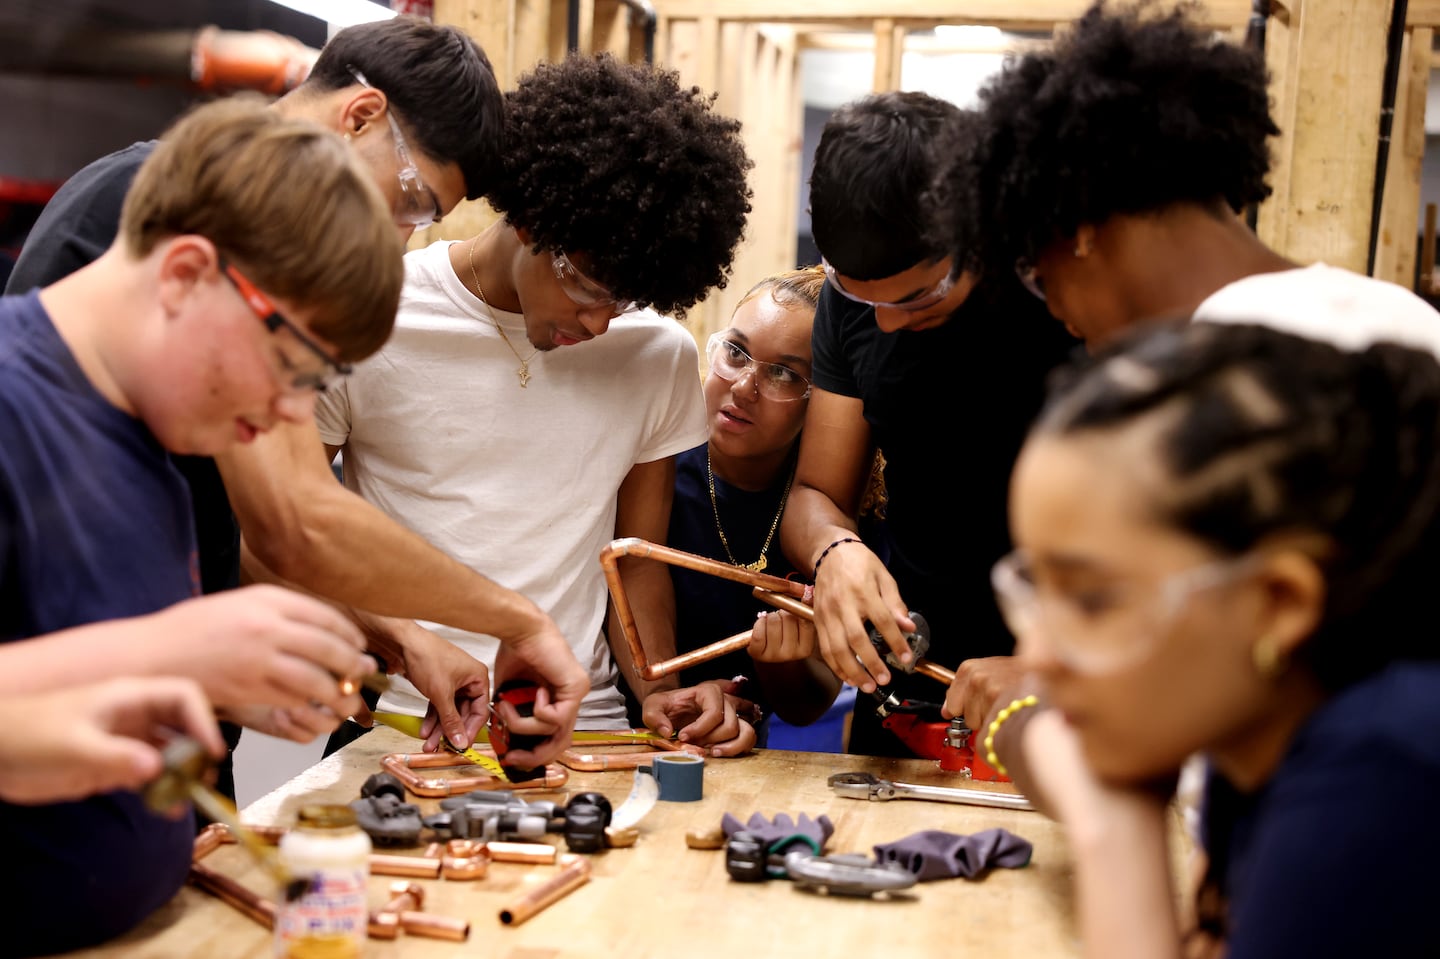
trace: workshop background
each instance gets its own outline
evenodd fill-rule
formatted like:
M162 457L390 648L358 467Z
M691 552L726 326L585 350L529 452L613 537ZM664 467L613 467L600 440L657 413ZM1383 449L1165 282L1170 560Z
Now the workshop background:
M806 211L809 164L820 129L835 106L875 90L922 90L966 106L1009 51L1047 42L1053 30L1084 10L1086 0L603 0L147 0L5 0L0 9L0 282L36 216L58 185L87 162L138 140L154 137L191 103L246 88L277 96L302 78L308 60L334 31L350 23L407 12L461 25L486 48L506 89L536 61L561 58L568 49L609 50L630 60L649 59L680 71L683 80L720 93L719 108L741 119L752 158L755 209L734 269L737 282L694 310L687 324L700 343L724 323L749 278L817 260ZM1214 28L1240 43L1263 44L1271 70L1277 123L1275 196L1250 216L1266 243L1299 261L1320 260L1401 282L1434 301L1436 203L1440 195L1440 112L1433 33L1440 24L1440 0L1212 0L1204 6ZM247 732L236 755L237 799L246 804L319 759L324 739L305 747ZM494 217L484 202L473 202L413 239L411 247L475 234ZM788 748L841 748L848 697L819 726L779 736Z

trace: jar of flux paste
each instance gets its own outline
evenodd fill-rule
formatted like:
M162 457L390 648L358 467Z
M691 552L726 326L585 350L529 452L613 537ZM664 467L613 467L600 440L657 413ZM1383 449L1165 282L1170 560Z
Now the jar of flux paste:
M286 893L277 904L275 931L275 954L278 959L356 959L361 956L368 932L368 891L370 839L358 826L354 813L347 805L313 805L300 808L297 825L285 834L279 845L280 859L289 872L299 879L310 879L308 889L288 902Z

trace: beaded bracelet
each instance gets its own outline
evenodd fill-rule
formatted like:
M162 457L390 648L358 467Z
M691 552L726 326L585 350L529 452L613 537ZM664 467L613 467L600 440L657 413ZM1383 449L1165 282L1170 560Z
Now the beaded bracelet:
M831 551L838 546L845 543L858 543L862 541L854 537L844 537L833 542L824 549L816 561L812 575L812 579L818 577L818 571L822 562Z
M1008 776L1008 771L1000 761L994 749L994 743L995 737L1002 724L1012 715L1027 707L1032 707L1038 705L1038 697L1033 694L1020 699L1014 699L1007 706L1000 710L996 717L989 725L984 744L986 751L986 762L998 773L1003 776Z

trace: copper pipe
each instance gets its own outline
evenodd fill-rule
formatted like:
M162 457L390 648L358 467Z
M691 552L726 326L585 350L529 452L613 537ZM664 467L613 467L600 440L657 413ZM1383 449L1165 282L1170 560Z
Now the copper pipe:
M641 679L652 681L687 667L748 646L749 633L735 635L705 648L654 664L647 657L619 571L619 558L624 557L654 560L750 585L772 593L808 600L814 587L739 567L630 536L614 540L601 551L600 561L621 629L630 648L636 672Z
M499 842L492 841L485 844L492 861L531 864L554 864L557 860L557 847L545 843Z
M591 869L589 861L582 856L567 854L559 858L561 868L554 876L537 885L505 907L500 910L499 917L503 925L518 925L589 881Z
M790 596L776 593L757 587L752 590L752 594L757 598L778 608L813 622L814 616L813 608L805 603Z
M459 942L467 940L471 926L468 921L432 913L413 911L403 911L399 917L401 926L408 935Z
M955 671L946 668L924 658L920 658L914 662L910 671L930 678L947 685L952 684L955 678Z
M438 878L441 873L442 864L440 860L411 856L372 854L369 858L370 870L372 874L379 875L425 878Z
M427 798L439 798L481 790L507 789L512 790L526 789L547 790L558 789L568 781L569 772L558 764L546 765L545 776L524 782L514 783L486 775L445 778L424 778L415 772L413 768L452 768L461 766L474 768L470 761L462 757L444 753L421 753L417 754L392 754L384 756L381 761L382 767L400 779L410 793Z
M273 929L275 922L275 905L233 880L198 863L192 863L188 878L190 883L216 897L267 928Z
M247 830L256 838L273 845L278 844L288 831L288 827L270 825L266 826L252 825L246 825Z

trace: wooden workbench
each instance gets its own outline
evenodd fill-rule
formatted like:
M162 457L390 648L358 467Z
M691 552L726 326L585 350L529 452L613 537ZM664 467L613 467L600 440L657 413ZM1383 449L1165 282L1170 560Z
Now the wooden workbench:
M593 855L590 882L521 925L502 926L498 914L530 877L551 874L557 867L492 863L487 878L470 882L422 879L426 910L471 920L469 941L458 943L402 935L393 941L371 940L366 955L375 959L424 959L481 955L494 959L593 959L604 955L637 959L789 959L812 956L928 956L958 954L1036 959L1079 955L1070 897L1071 870L1061 829L1039 813L921 801L868 802L836 796L825 782L830 773L864 770L889 779L944 785L967 785L930 762L767 750L736 759L706 761L702 801L657 804L641 823L637 845ZM752 812L829 815L836 827L827 852L872 852L872 847L929 828L964 834L1001 826L1034 843L1033 863L1023 870L995 869L979 880L949 879L917 884L903 900L875 901L803 892L782 879L747 885L729 880L721 851L693 850L685 845L686 830L714 828L725 811L746 819ZM203 892L188 887L130 936L72 956L233 959L263 959L272 953L269 931ZM352 800L385 753L413 751L417 742L382 727L319 763L242 811L248 823L291 825L302 802ZM602 791L617 808L631 790L632 770L571 774L563 792L522 792L526 798L559 801L578 789ZM205 859L206 864L273 900L273 882L236 846L224 846ZM371 877L372 908L382 904L393 877ZM428 815L439 800L413 799ZM1008 784L981 787L1008 792Z

